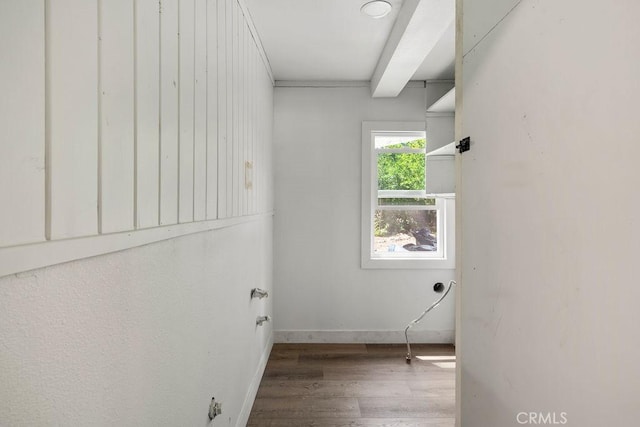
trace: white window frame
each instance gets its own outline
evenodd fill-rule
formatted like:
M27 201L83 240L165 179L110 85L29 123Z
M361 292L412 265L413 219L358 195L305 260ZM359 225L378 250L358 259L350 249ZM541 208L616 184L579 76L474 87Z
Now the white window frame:
M373 231L374 223L374 213L377 208L378 191L377 184L377 153L374 143L375 134L387 132L411 132L420 133L425 131L425 122L418 122L363 121L362 126L362 218L361 268L367 269L455 269L454 249L455 239L455 195L428 194L422 191L416 191L416 197L432 197L436 199L435 209L438 213L438 252L429 258L419 257L410 252L389 253L382 257L373 255L374 235ZM393 206L392 209L398 209L398 206Z

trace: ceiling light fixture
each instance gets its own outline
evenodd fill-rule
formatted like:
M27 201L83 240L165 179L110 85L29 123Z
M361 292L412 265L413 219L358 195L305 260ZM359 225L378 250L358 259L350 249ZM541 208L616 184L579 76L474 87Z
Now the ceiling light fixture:
M383 17L387 15L391 10L392 6L389 2L381 0L375 0L365 3L360 9L362 13L372 18L378 19Z

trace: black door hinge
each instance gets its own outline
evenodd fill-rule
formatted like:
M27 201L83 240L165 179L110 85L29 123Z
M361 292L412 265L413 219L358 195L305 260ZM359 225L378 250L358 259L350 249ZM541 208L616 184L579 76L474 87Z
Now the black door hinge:
M459 151L461 154L465 152L470 150L470 137L466 137L461 140L460 140L458 145L456 145L456 147Z

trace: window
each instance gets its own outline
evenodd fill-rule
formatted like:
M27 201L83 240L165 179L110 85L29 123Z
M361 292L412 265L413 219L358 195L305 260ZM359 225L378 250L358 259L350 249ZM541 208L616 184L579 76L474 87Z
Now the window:
M427 190L426 173L426 142L423 122L362 122L363 152L362 178L363 186L362 215L362 268L453 268L453 227L454 201L453 195L428 194Z

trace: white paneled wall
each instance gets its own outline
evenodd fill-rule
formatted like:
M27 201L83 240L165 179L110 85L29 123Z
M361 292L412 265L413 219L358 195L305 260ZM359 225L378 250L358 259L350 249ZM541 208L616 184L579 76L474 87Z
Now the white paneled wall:
M194 70L194 128L193 183L193 220L198 221L206 219L207 194L206 188L207 184L207 99L208 95L207 84L207 23L208 19L207 8L207 0L195 0L195 32L194 49L195 53ZM213 172L218 169L214 168Z
M226 196L226 212L223 217L232 217L234 201L233 183L234 159L233 155L234 151L233 147L236 145L237 129L234 128L235 119L237 116L237 110L235 107L235 103L237 91L237 85L236 66L238 47L238 40L237 33L233 31L237 28L237 15L238 9L232 1L226 2L226 25L227 39L226 59L227 71L226 75L227 99L227 134L226 163L226 180L221 181L220 185L226 188L225 192Z
M217 187L217 214L218 218L222 218L226 217L227 195L226 187L227 165L227 139L228 119L227 108L228 102L227 87L228 81L227 77L228 73L227 64L227 8L226 1L219 0L217 6L217 42L218 46L217 57L217 85L218 89L217 96L217 102L218 151L218 171L219 183Z
M179 198L179 222L193 222L193 196L194 182L193 178L194 160L194 116L195 110L194 106L195 92L195 5L194 0L179 0L179 26L178 30L179 48L179 84L178 88L179 98L179 182L178 190Z
M271 192L268 146L271 140L272 110L272 79L239 0L27 0L0 2L0 87L4 96L0 100L0 171L2 208L0 212L0 249L22 244L92 236L194 222L245 216L272 211Z
M218 163L218 144L222 127L218 124L225 119L219 115L219 93L223 93L218 86L219 66L219 52L225 47L218 43L218 36L221 29L218 14L219 7L218 3L224 3L220 2L207 2L206 9L207 28L206 35L206 44L208 53L210 47L219 47L215 55L207 55L206 86L207 90L206 105L206 165L217 165L216 169L210 167L206 168L206 182L205 187L206 195L205 214L207 219L216 219L218 214L218 171L221 167ZM220 82L223 86L226 82Z
M136 185L135 190L136 200L136 227L141 228L153 227L159 225L159 208L160 114L160 20L157 13L158 9L158 0L135 0L135 66L136 78L135 119L136 131L135 138L136 156L135 167Z
M179 78L178 65L178 0L163 0L160 4L160 100L160 198L159 206L160 210L160 225L177 224L178 216L178 122L179 115L178 100L178 82Z
M17 244L41 241L45 239L45 190L44 186L45 152L45 117L44 113L45 89L45 46L44 9L36 6L37 1L1 1L0 6L0 52L1 58L0 77L0 125L2 139L0 143L0 204L0 242L7 244ZM28 50L23 49L23 44L30 46ZM4 64L15 64L11 68ZM18 187L10 183L21 183Z
M98 170L99 182L99 230L104 233L132 230L134 221L134 92L134 4L129 0L103 0L98 2L99 6L98 22L99 100L98 108L99 112L98 144L99 160Z
M45 77L46 93L45 106L46 128L45 140L46 148L46 184L47 188L46 217L48 240L98 234L98 141L100 137L99 111L98 8L98 0L49 0L46 5L42 2L29 2L33 9L45 8L46 16L42 24L45 29ZM18 134L15 139L1 145L19 145L24 136ZM27 51L32 47L28 44L20 47L22 51ZM12 39L14 43L28 43L23 39ZM11 223L2 223L0 227L12 227ZM2 27L8 17L2 15Z

